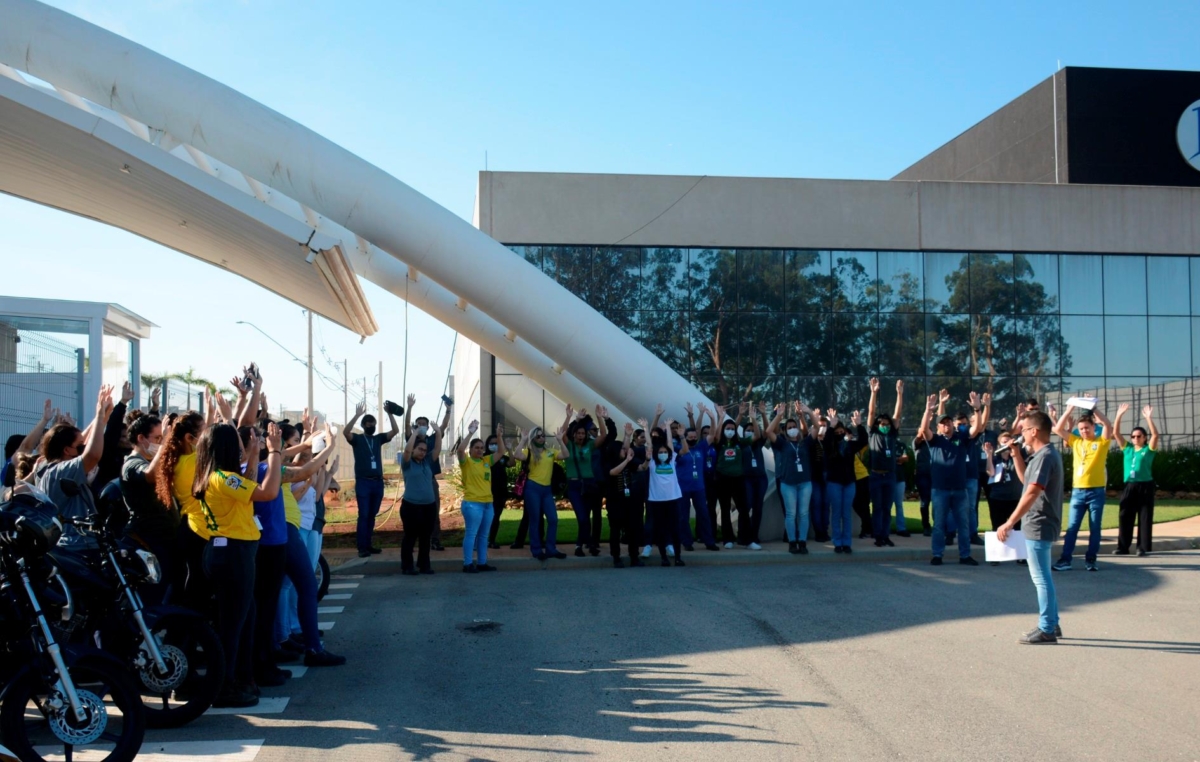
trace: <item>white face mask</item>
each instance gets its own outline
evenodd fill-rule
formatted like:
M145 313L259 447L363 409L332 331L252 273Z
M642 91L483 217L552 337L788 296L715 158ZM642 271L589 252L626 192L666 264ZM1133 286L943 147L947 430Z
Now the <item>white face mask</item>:
M493 453L497 451L497 445L496 443L492 443L488 445L488 450Z
M661 463L667 463L669 459L669 455L666 453L659 453L657 456L658 461Z
M737 430L737 436L742 439L745 435L744 431L745 433L744 427L738 425Z
M146 448L146 452L153 458L161 449L161 445L156 443L150 443Z
M794 439L798 437L801 431L797 428L793 427L786 430L789 437Z
M818 430L818 435L820 436L824 436L826 432L827 428L824 426L820 426Z
M730 439L734 438L737 432L733 429L725 429L724 432L725 436Z

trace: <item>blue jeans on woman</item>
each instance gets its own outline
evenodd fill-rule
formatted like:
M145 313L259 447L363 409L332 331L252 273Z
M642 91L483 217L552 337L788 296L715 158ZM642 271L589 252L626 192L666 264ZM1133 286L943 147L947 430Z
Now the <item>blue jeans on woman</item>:
M788 542L806 542L809 531L809 523L810 503L813 491L813 486L811 481L794 484L788 484L780 482L778 486L785 513L785 528Z
M843 484L831 481L826 483L826 496L829 507L831 520L832 541L835 547L851 547L853 505L856 489L856 483Z
M287 524L287 545L286 576L280 598L280 607L276 619L276 638L281 641L290 637L289 614L293 594L304 642L306 650L317 652L323 649L318 630L317 607L317 589L314 568L309 559L309 552L297 526ZM289 596L289 583L294 591Z
M1038 626L1044 633L1053 634L1059 623L1058 609L1055 586L1052 578L1051 565L1051 549L1054 541L1044 540L1034 540L1026 538L1029 573L1037 591L1039 614Z
M898 479L894 491L895 517L895 525L897 533L906 532L907 528L904 512L904 501L907 485L903 479Z
M693 545L694 540L690 522L690 516L693 508L696 516L696 527L695 538L707 547L716 543L709 517L707 507L707 498L705 488L701 488L682 491L679 512L679 540L685 547Z
M525 487L525 507L529 520L529 533L531 553L535 558L543 553L550 555L557 553L556 540L558 519L551 486L541 485L528 478ZM541 520L544 515L547 521L546 538L541 537Z
M825 482L815 479L810 483L812 487L812 494L810 502L810 517L812 529L816 539L829 538L829 509L826 497Z
M461 510L464 520L463 559L463 565L468 566L475 562L482 566L487 564L488 538L488 531L490 527L494 510L491 502L476 502L463 500ZM477 563L472 559L477 555Z
M1096 562L1101 540L1101 526L1106 497L1105 487L1077 488L1072 491L1069 514L1069 524L1064 538L1061 556L1062 561L1070 563L1085 512L1089 518L1089 540L1085 558L1086 562Z
M877 543L888 540L891 520L891 506L895 499L896 479L895 474L885 473L870 473L869 480L872 508L872 525L874 537Z
M759 533L766 493L769 486L769 481L767 475L751 473L745 476L746 503L749 514L747 523L748 532L743 536L741 530L743 522L747 520L747 516L739 516L739 544L759 543Z

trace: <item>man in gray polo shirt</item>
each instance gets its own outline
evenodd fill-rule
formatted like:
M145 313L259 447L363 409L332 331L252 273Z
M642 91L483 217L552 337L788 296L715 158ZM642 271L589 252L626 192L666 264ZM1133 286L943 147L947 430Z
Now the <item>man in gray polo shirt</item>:
M1025 487L1020 502L1007 521L997 529L998 538L1005 542L1017 522L1021 522L1028 553L1028 568L1037 592L1039 611L1039 626L1017 640L1022 644L1054 644L1062 637L1054 582L1051 575L1051 548L1061 532L1063 496L1063 472L1061 456L1049 442L1053 425L1046 413L1036 412L1025 417L1021 435L1032 456L1026 465L1018 449L1013 447L1014 465Z

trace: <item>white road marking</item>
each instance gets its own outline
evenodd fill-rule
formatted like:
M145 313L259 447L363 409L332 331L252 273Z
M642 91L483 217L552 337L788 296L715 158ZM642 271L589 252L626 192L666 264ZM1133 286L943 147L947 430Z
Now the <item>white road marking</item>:
M327 632L335 626L335 622L318 622L318 629Z
M286 697L265 697L260 699L257 706L246 708L211 708L204 714L209 715L240 715L273 714L283 713L290 699Z
M137 755L138 762L179 762L184 759L210 760L214 762L254 762L264 742L264 738L238 741L202 741L145 743ZM113 745L97 745L84 747L76 747L73 751L73 759L82 762L105 759L111 751ZM64 755L53 753L62 747L35 747L36 752L47 760L63 760Z
M335 574L331 575L331 580L346 580L363 579L365 575L359 574Z
M293 678L294 679L302 677L306 674L308 667L301 665L280 665L280 669L290 672Z
M351 600L353 593L345 593L343 594L337 594L327 595L321 600Z
M360 583L355 582L353 583L332 583L328 586L330 590L345 589L355 589L359 587Z
M319 614L335 614L344 613L345 607L343 606L331 606L327 607L318 607L317 612Z

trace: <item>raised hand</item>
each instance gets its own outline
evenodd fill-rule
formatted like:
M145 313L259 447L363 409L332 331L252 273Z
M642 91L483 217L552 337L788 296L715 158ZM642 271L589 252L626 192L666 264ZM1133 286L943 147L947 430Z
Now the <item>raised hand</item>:
M637 419L638 426L644 431L648 432L649 428L649 423L645 417Z
M861 425L862 419L862 414L861 410L853 410L851 418L851 423L855 426Z
M152 389L150 400L150 405L151 409L157 409L159 405L161 393L161 388L156 386Z
M303 430L306 434L311 433L311 421L309 408L305 407L302 414L301 422Z
M880 388L880 382L878 378L872 377L869 381L869 388L872 393L877 393Z
M692 416L694 412L693 407L691 402L685 402L684 407L686 413L690 416Z
M606 406L601 405L597 405L595 409L597 417L597 425L609 418L609 412Z
M1152 416L1153 410L1152 406L1147 405L1142 408L1142 415L1146 420L1150 420Z
M938 399L939 399L937 394L930 394L927 398L927 405L926 410L931 412L936 410L938 403Z
M671 427L675 422L672 418L667 418L664 424L664 430L669 433L671 431Z
M569 402L565 406L565 417L569 420L571 419L574 413L574 408Z
M410 393L407 397L407 408L411 413L411 410L415 404L416 400L415 394Z
M992 403L992 397L991 393L985 392L982 396L981 400L982 406L990 408Z
M938 399L939 403L944 403L949 402L951 396L948 390L943 388L939 391L938 395Z
M903 393L904 389L904 382L902 379L898 379L895 386L896 392L899 394Z
M366 411L366 404L365 400L357 403L355 407L355 411L356 417L360 417L364 415Z
M773 411L776 415L780 414L786 410L786 403L779 403L774 406Z
M767 410L767 405L765 400L760 400L757 405L758 412L765 414Z
M277 451L281 451L282 439L282 430L276 423L269 423L267 430L267 440L268 450Z
M503 424L497 424L494 430L495 436L499 439L503 438L504 434L504 428Z
M238 393L239 397L245 396L248 390L248 388L244 386L244 377L235 376L230 378L230 386ZM155 392L159 391L156 387Z
M655 413L655 417L661 417L665 411L665 407L662 403L656 404Z
M832 420L837 417L837 412L835 408L827 408L826 413L827 417Z
M131 382L125 381L122 386L121 401L123 404L127 404L134 398L134 391Z
M1053 404L1049 404L1047 409L1050 417L1053 420L1057 419L1058 415L1057 409Z
M1121 403L1118 407L1117 415L1123 415L1128 412L1131 407L1130 403Z
M54 411L52 407L52 403L50 399L45 399L42 417L42 422L48 422L52 418Z
M718 422L717 425L724 421L726 417L726 408L720 405L715 405L715 409L716 417Z
M994 454L995 449L993 445L990 441L984 441L983 448L986 454L990 455Z
M634 427L632 423L628 422L624 424L624 433L626 438L631 438L634 432Z
M468 436L472 435L478 430L479 426L478 420L472 420L468 427Z
M980 404L978 392L972 391L968 395L968 402L970 407L974 408L978 408Z

